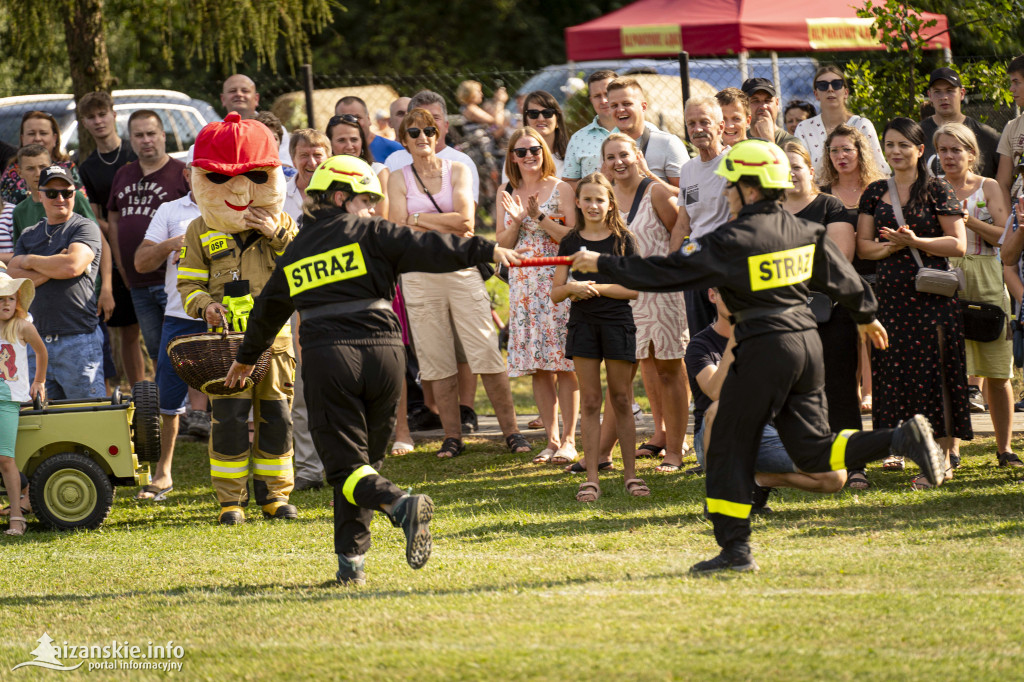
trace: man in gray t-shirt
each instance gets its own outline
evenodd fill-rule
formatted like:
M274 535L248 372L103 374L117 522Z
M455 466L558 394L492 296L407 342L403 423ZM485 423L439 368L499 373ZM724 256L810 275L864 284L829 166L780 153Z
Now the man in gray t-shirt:
M55 165L43 170L39 182L39 192L46 217L36 225L27 229L18 240L8 270L11 277L31 279L36 287L36 295L30 310L36 327L42 336L49 355L46 389L50 399L84 399L105 395L102 367L102 332L98 326L97 305L95 286L101 255L101 233L97 224L73 212L75 187L69 172Z

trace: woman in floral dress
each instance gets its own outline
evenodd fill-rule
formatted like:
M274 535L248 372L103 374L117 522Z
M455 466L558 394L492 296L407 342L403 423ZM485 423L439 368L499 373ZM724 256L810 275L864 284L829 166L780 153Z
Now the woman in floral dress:
M570 464L576 460L575 433L579 410L579 392L573 362L564 356L569 310L568 300L555 305L550 297L555 266L512 268L509 275L509 310L508 372L510 377L531 375L535 401L547 435L548 444L535 459L535 463ZM558 244L574 224L574 194L571 187L559 179L551 153L541 134L532 127L517 129L510 138L505 170L510 182L499 189L497 197L497 240L499 244L516 249L524 258L557 256ZM558 411L562 416L562 430L558 429Z
M860 200L857 242L858 256L878 261L877 295L879 303L878 318L889 333L889 350L872 352L874 396L872 415L874 428L894 427L917 412L926 415L947 458L947 479L952 477L948 459L957 439L972 439L967 390L965 344L958 298L916 291L915 280L918 267L910 249L916 247L925 267L948 269L948 258L965 255L966 241L963 210L952 187L944 179L930 178L924 164L924 135L919 125L907 118L896 118L885 127L883 138L886 157L893 170L898 196L891 196L887 181L877 181L869 185ZM898 226L893 207L895 200L901 204L906 225ZM922 475L912 481L915 488L931 487Z

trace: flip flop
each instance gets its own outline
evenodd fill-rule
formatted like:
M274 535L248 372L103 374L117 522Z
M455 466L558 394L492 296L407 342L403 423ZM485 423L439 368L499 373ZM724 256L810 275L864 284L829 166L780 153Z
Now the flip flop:
M531 462L535 464L549 464L551 459L555 454L556 450L550 447L547 447L538 454Z
M580 460L565 468L565 473L586 473L585 463L581 460ZM614 470L614 466L612 460L598 463L598 471L610 470Z
M154 497L140 497L137 495L135 499L138 501L145 501L160 502L165 500L168 493L173 490L173 485L163 489L147 483L142 489L139 494L146 493L152 494Z
M664 447L660 446L656 446L649 443L644 443L636 449L636 458L658 458L663 456L664 451ZM642 450L644 454L640 454Z
M683 466L682 461L678 464L674 464L663 460L659 465L655 467L655 471L661 473L673 473L677 472L681 470Z
M578 457L578 453L573 445L566 445L557 449L551 459L551 463L557 465L564 465L573 463Z

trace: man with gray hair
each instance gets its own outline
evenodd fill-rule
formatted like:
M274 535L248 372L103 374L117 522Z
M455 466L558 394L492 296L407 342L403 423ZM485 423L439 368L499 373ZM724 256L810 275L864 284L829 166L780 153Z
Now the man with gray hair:
M479 202L479 174L475 164L469 156L451 147L446 146L445 139L449 129L445 99L434 91L422 90L414 95L409 101L406 112L419 108L426 109L434 118L438 128L438 134L435 146L435 152L439 158L460 162L468 168L472 178L473 192L474 201ZM389 171L393 173L412 163L412 155L404 148L391 154L387 159L385 163Z
M697 239L712 232L730 220L729 204L724 195L727 181L715 172L728 147L723 145L724 118L721 106L714 96L692 97L684 106L684 120L691 143L697 148L699 155L681 167L679 181L679 215L671 236L670 247L671 252L679 250L687 239ZM684 291L688 325L692 338L715 320L716 312L708 298L705 290Z

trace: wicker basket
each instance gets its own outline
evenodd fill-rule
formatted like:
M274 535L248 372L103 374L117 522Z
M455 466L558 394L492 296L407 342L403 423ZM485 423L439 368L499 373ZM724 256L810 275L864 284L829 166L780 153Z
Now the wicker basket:
M261 354L250 377L246 379L244 388L229 388L224 383L231 365L244 338L244 334L239 332L229 333L206 332L175 337L168 345L167 353L178 376L188 385L209 395L222 396L235 395L259 383L268 374L270 358L269 350Z

